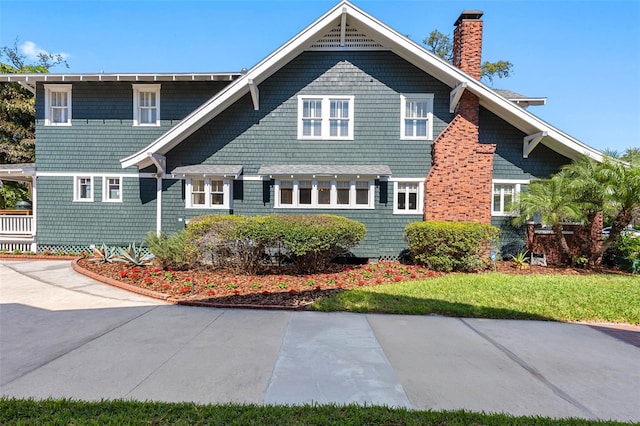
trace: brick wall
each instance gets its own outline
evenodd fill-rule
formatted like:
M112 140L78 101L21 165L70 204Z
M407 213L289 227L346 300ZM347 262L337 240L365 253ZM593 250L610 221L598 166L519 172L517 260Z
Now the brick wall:
M556 236L549 229L542 230L540 224L529 223L527 226L526 249L531 253L538 254L545 254L548 265L559 265L568 264L570 260L563 255L559 250ZM597 250L602 243L601 230L602 232L602 215L600 212L595 220L595 225L590 229L577 224L563 224L563 229L565 233L565 237L572 257L578 256L582 255L586 242L589 240L592 246L590 251ZM586 238L591 231L590 239Z
M479 99L473 94L465 90L457 106L454 118L433 143L432 152L432 165L425 182L425 191L424 220L437 220L491 223L491 197L493 162L496 145L479 143ZM463 13L455 23L454 40L453 64L480 81L482 30L481 11L473 14Z

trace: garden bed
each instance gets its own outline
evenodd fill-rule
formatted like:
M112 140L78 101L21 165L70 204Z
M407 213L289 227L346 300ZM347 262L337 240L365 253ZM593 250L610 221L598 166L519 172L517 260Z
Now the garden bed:
M433 278L444 274L413 265L404 265L398 262L380 262L375 264L355 265L333 265L330 271L324 273L303 276L283 273L262 275L245 275L219 270L192 270L184 271L158 268L153 266L143 267L132 267L120 262L96 264L87 259L77 259L77 265L95 274L126 285L138 287L145 294L154 293L178 303L264 307L276 306L302 309L316 300L349 289L396 283L409 280Z
M292 274L280 273L261 275L243 275L225 271L204 269L183 271L157 268L153 266L143 267L132 267L122 262L98 264L86 258L76 260L79 267L99 276L121 283L123 287L176 303L211 306L303 309L317 300L350 289L398 283L410 280L420 280L431 279L445 275L419 266L402 264L398 262L383 261L374 264L356 265L332 265L332 269L325 273L301 276ZM532 266L526 269L514 269L512 262L496 262L496 268L498 272L517 274L566 274L575 275L592 273L586 270L567 268Z

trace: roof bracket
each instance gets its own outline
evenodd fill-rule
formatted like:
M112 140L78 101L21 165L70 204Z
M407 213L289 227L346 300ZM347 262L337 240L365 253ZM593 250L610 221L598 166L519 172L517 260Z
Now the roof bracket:
M147 153L147 154L151 159L155 165L157 169L157 173L160 177L166 173L166 157L162 155L153 153Z
M450 113L454 113L456 107L459 102L464 91L468 84L467 82L463 82L459 84L450 92Z
M548 133L547 131L543 131L524 137L523 142L523 158L528 158L528 156L533 150L541 141Z
M257 85L254 81L253 79L248 79L248 83L253 103L254 108L255 112L259 110L259 91Z
M22 81L18 81L18 84L29 91L30 92L35 95L36 93L35 87L32 86L27 83Z

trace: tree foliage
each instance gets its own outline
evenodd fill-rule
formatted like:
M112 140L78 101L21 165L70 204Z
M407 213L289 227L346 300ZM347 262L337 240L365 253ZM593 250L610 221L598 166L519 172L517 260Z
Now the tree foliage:
M451 63L453 56L453 44L452 37L442 33L436 29L430 33L428 38L424 39L423 42L432 53L445 60ZM509 76L513 69L513 65L510 61L498 60L500 61L492 62L486 61L481 64L481 78L485 78L492 84L495 77L500 78L505 78Z
M16 83L0 83L0 164L15 163L26 163L35 161L35 97L30 91ZM63 56L59 54L39 53L36 63L27 63L27 57L20 52L17 38L13 45L0 48L0 74L48 73L50 68L57 65L63 65L68 66Z

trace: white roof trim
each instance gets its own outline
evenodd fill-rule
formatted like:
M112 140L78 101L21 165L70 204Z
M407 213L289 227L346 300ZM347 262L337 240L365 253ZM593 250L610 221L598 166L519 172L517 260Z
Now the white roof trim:
M466 89L479 97L481 105L528 135L546 131L548 136L541 142L561 154L573 159L586 155L597 160L603 160L603 154L557 129L501 96L485 85L425 49L421 46L344 0L338 4L311 24L224 89L195 110L179 123L142 150L120 161L123 168L134 166L143 167L150 165L148 154L153 153L165 154L202 126L234 103L249 91L249 81L253 80L253 84L258 85L298 55L311 46L331 28L343 22L343 16L347 16L346 21L355 26L407 61L453 88L462 83L467 83Z
M78 74L0 74L0 82L15 82L29 84L34 84L37 82L49 82L53 83L64 82L99 81L135 81L144 82L167 81L231 81L242 74L239 72L222 72L220 73L120 73Z

